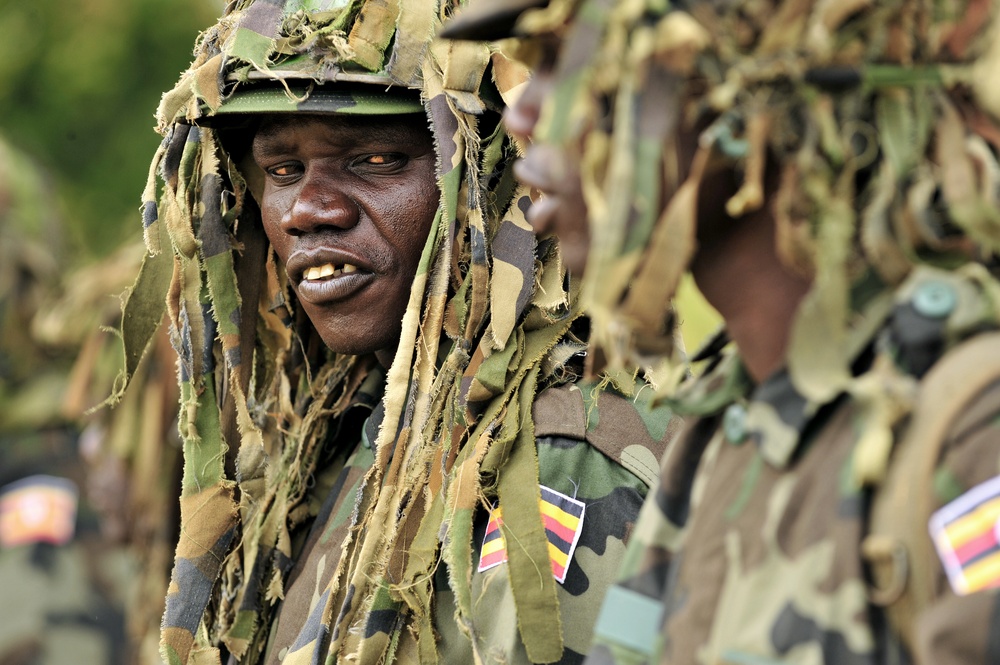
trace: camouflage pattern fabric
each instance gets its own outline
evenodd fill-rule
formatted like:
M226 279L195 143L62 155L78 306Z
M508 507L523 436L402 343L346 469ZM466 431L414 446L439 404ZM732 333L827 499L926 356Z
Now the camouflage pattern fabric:
M861 307L851 341L860 375L856 390L820 404L798 393L784 370L758 386L751 385L736 353L716 353L710 370L677 397L677 408L696 415L664 460L660 488L643 509L618 585L610 592L598 623L596 645L587 663L890 663L951 664L994 661L1000 656L995 639L998 598L995 588L960 596L948 586L940 558L933 561L935 596L916 618L917 652L909 654L883 612L869 600L874 597L862 545L867 533L873 482L866 481L873 460L881 456L879 431L898 440L905 436L909 420L885 421L877 410L878 394L891 396L901 413L911 406L924 376L940 357L985 330L998 330L996 282L979 266L969 266L957 273L920 268L897 291L879 291ZM1000 393L993 384L969 401L947 433L930 488L936 509L1000 474L1000 453L997 446ZM935 294L945 294L938 308L929 304Z
M595 321L594 343L613 367L648 363L647 341L666 334L675 286L695 255L698 224L728 222L698 218L699 193L709 174L731 176L738 186L724 209L733 220L763 209L774 225L780 264L812 285L796 314L782 371L752 387L737 355L707 353L713 369L670 399L681 413L699 415L664 460L660 488L643 511L621 585L609 591L592 662L745 663L908 662L888 617L869 604L863 546L869 499L891 468L894 443L903 440L920 378L943 353L981 330L996 329L996 256L1000 246L1000 202L995 184L1000 148L1000 109L995 82L1000 4L992 0L944 2L702 1L552 0L543 8L523 12L516 30L527 37L510 47L530 59L535 38L560 41L555 90L544 106L535 138L560 145L581 165L593 241L581 299ZM921 615L916 633L924 633L909 655L921 663L993 662L997 656L989 634L996 615L996 594L982 590L961 597L949 592L937 567L938 594ZM994 398L989 389L972 401L947 441L933 488L938 506L979 491L979 482L997 475ZM748 303L773 296L746 293Z
M453 45L432 40L436 27L455 7L447 2L239 0L200 38L192 66L163 98L157 115L164 141L154 159L143 201L147 256L124 308L125 384L131 379L162 317L179 358L180 426L184 450L181 527L162 631L162 654L168 663L260 662L274 615L332 482L316 482L324 474L364 467L342 425L365 394L374 359L332 355L322 346L298 305L262 233L256 201L223 140L225 106L264 85L314 84L311 90L363 85L418 89L437 144L441 203L416 274L397 352L385 380L382 425L370 439L373 461L362 478L339 542L330 544L331 575L317 619L324 641L316 651L317 661L392 662L400 644L383 633L369 635L364 627L387 609L405 616L419 661L437 662L434 571L447 565L456 625L466 640L479 631L472 601L473 517L484 501L499 501L507 525L518 534L521 547L509 549L508 570L520 639L533 662L555 662L564 653L557 582L535 563L548 560L548 544L540 511L538 460L531 411L536 393L575 378L569 362L583 347L571 328L578 317L555 241L537 243L523 215L531 199L513 180L510 165L517 151L498 122L503 100L526 76L525 70L480 44ZM340 97L341 108L357 109L359 100L320 92L327 101ZM619 383L629 396L643 387L626 376ZM387 112L385 103L366 112Z
M633 404L608 390L602 391L593 386L570 384L541 393L533 406L540 484L585 503L585 519L564 582L557 587L564 647L559 663L581 662L589 646L597 608L616 571L642 501L655 478L657 460L677 423L667 409ZM327 597L326 589L334 572L329 545L343 539L360 480L374 459L371 442L382 414L379 408L366 425L361 444L353 451L316 521L303 554L290 576L290 583L270 637L266 663L313 663L327 635L319 616ZM434 623L442 663L531 663L518 631L514 597L506 564L479 571L489 511L479 506L473 518L473 570L470 589L476 631L470 641L453 619L456 607L455 595L449 584L450 569L444 564L434 574ZM402 662L420 662L419 645L407 631L407 618L395 603L385 602L370 613L364 629L365 639L382 639L396 644L396 658ZM516 542L516 533L507 533L509 542Z
M48 300L32 320L32 334L50 346L76 350L75 360L66 369L66 385L57 403L60 413L81 431L79 464L86 468L86 480L80 490L100 516L101 537L108 546L127 550L135 569L128 572L132 586L126 613L129 662L145 665L160 665L159 632L178 525L177 502L181 471L180 439L177 430L178 401L174 352L164 329L158 332L135 371L130 385L114 409L99 408L113 388L120 365L120 341L111 328L121 320L120 301L114 296L126 290L139 267L144 243L138 236L101 260L63 273L61 294Z
M7 664L60 665L83 662L123 665L130 662L124 632L123 607L128 590L121 582L127 579L133 569L121 550L113 551L95 541L84 543L79 541L61 546L41 543L0 550L0 581L10 602L0 613L0 662Z
M846 386L849 374L842 344L850 311L846 295L860 268L871 264L886 282L898 285L914 263L963 261L997 251L997 208L993 195L971 186L966 194L947 183L970 182L982 158L991 170L1000 108L990 74L1000 58L993 19L999 11L992 0L842 4L811 1L688 2L589 0L552 0L544 7L523 12L514 33L525 37L500 43L502 49L533 63L536 40L555 37L565 44L556 67L557 87L543 106L535 139L563 146L580 163L592 239L581 299L595 326L592 342L611 367L647 364L672 325L671 298L695 251L696 196L707 173L732 172L740 185L725 209L733 218L758 210L764 203L764 166L767 155L781 175L775 197L779 253L790 267L813 279L814 288L799 316L790 368L799 389L822 400ZM677 154L676 132L698 137L693 161ZM813 336L824 328L837 331L836 341L820 354L810 347ZM944 198L951 213L944 227L928 220L940 218L936 196ZM983 249L974 251L948 233L954 227ZM965 141L971 146L956 153L946 147ZM954 179L935 176L940 168L955 175Z

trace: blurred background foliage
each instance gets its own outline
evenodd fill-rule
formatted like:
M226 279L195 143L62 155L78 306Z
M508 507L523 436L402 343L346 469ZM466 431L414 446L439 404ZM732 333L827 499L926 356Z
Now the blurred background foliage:
M154 113L163 92L171 88L191 61L195 39L222 11L224 0L0 0L0 487L41 474L71 481L79 491L74 540L58 547L45 542L0 549L0 580L5 591L24 601L0 606L0 662L69 662L148 665L161 663L157 652L158 629L176 533L180 464L173 355L164 335L160 335L118 408L89 411L108 397L121 362L121 347L115 335L102 331L119 325L119 295L133 282L142 258L140 201L150 162L161 139L154 129ZM60 616L87 616L87 629Z
M47 174L64 233L70 268L103 256L140 229L140 196L159 137L155 132L153 115L162 93L171 87L192 59L192 46L199 31L212 24L223 8L222 0L35 0L30 2L0 0L0 132L13 146L32 156Z

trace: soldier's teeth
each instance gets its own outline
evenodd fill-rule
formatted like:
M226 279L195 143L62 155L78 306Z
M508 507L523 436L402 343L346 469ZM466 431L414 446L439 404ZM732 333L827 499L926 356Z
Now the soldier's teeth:
M327 263L321 266L314 266L306 269L303 274L303 280L317 280L334 275L335 269L332 264Z
M359 269L355 265L349 264L344 264L342 270L343 274L348 274L356 272Z

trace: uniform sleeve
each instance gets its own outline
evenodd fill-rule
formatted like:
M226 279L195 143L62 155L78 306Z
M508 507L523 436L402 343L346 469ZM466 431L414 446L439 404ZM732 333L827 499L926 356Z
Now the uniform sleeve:
M574 386L543 392L535 406L536 440L543 507L552 571L556 577L564 647L561 664L581 664L592 642L594 625L604 597L617 575L645 498L655 482L658 460L675 429L673 419L666 410L645 410L618 396L603 394L591 399ZM518 626L506 567L491 530L492 521L487 510L476 518L472 587L478 648L484 663L529 663L519 632L532 627ZM443 662L463 662L462 640L449 621L438 621ZM447 616L449 595L438 589L438 617Z
M930 564L936 577L938 594L932 603L920 612L916 620L915 662L919 665L964 665L970 663L1000 663L1000 539L1000 385L983 393L965 409L953 428L934 478L935 504L939 507L928 524L937 556Z
M641 509L634 536L630 541L616 584L609 588L595 626L592 648L586 660L587 665L645 665L651 663L658 644L664 608L662 600L666 591L668 563L670 559L670 550L662 545L676 529L661 508L659 500L651 499Z

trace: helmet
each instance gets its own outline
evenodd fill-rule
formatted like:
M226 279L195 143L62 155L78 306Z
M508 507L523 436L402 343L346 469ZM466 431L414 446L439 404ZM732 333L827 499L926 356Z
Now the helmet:
M201 36L195 61L171 92L165 94L157 114L161 129L183 114L190 121L219 114L308 111L313 112L390 113L422 111L419 100L400 91L420 87L420 64L436 19L431 4L423 11L401 11L398 17L380 3L292 0L273 2L241 0L232 3L219 23ZM333 81L343 85L322 86Z

